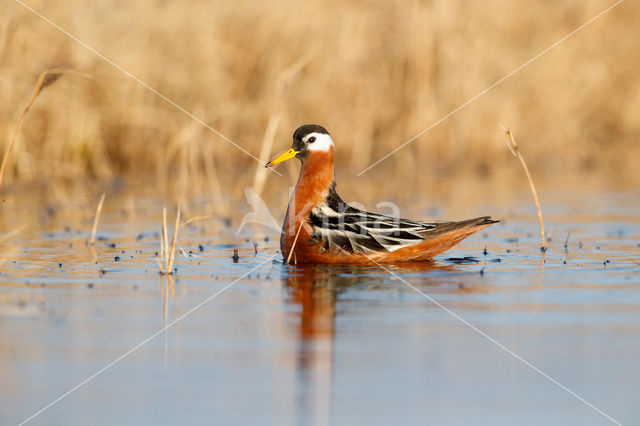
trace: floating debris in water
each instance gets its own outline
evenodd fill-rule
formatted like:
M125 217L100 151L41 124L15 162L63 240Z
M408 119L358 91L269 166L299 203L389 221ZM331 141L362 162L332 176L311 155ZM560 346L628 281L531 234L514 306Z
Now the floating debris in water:
M88 283L87 286L87 288L91 289L94 288L94 284L92 283Z
M460 264L475 263L479 263L479 260L476 259L471 257L465 257L461 258L447 258L446 260L453 263Z

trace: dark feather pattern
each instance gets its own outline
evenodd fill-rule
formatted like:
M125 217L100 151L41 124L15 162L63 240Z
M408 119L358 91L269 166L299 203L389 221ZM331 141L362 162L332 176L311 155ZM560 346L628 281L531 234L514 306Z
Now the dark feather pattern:
M321 241L323 249L330 252L344 251L351 253L390 252L401 248L417 244L423 241L430 236L436 235L445 230L452 222L439 224L433 223L424 223L367 212L354 208L343 201L335 191L335 181L330 187L328 195L323 203L312 209L308 217L309 222L313 228L312 245Z

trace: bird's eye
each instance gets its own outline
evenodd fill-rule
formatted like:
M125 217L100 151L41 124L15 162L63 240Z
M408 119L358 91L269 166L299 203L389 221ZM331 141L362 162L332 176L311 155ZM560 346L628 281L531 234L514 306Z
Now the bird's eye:
M309 138L307 142L310 143L312 143L316 141L316 137L313 137L313 136Z

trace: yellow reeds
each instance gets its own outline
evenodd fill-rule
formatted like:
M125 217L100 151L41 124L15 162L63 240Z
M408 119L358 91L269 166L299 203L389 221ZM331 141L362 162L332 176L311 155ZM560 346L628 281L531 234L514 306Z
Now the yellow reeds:
M276 99L275 104L270 116L262 142L259 158L265 163L268 161L272 150L274 140L281 118L284 105L284 98L291 84L305 65L307 65L313 56L308 54L301 58L288 68L283 71L279 76L276 83ZM273 169L267 169L260 163L256 168L254 177L253 188L256 194L262 195L268 171L279 173Z
M39 18L18 7L0 7L4 25L0 25L2 101L0 105L0 156L5 155L3 191L13 175L17 182L103 177L111 173L126 179L159 174L149 190L166 189L163 183L175 183L182 191L182 213L186 216L192 206L184 200L193 194L211 194L211 206L228 216L248 184L267 198L278 192L268 189L268 174L257 161L207 129L209 125L261 160L269 158L268 152L289 143L294 128L309 121L324 125L334 135L336 167L349 174L358 172L460 106L604 8L598 1L550 4L543 12L535 2L510 9L500 9L502 2L412 2L401 7L367 7L363 4L274 0L267 9L247 7L247 2L204 2L194 9L185 2L171 2L150 16L142 0L129 1L136 25L116 38L109 35L124 24L118 8L112 5L86 13L79 22L60 22L78 34L91 35L90 45L125 70L124 74L49 25L33 25ZM476 176L477 171L492 173L498 165L491 161L503 147L485 144L498 118L508 113L524 134L536 134L537 143L526 149L530 169L553 153L566 157L560 173L588 172L619 183L638 182L640 171L634 160L640 156L637 121L638 97L633 96L640 56L620 54L639 50L640 40L625 20L640 13L640 2L624 2L617 8L562 44L544 56L545 67L530 65L500 85L476 100L477 108L464 108L378 166L380 178L343 180L345 193L350 185L370 201L379 194L391 193L400 181L411 187L429 184L433 177L419 170L438 170L444 179ZM58 86L38 98L27 117L15 138L10 137L31 90L43 62L54 60L72 60L90 69L96 81L66 88L62 100ZM81 0L42 2L40 11L45 17L84 4ZM306 66L297 63L311 51L315 56ZM615 78L599 69L615 64ZM599 63L585 63L585 48ZM167 98L145 90L140 80ZM184 110L203 121L194 121Z
M105 198L106 194L104 193L103 193L98 203L95 214L92 229L91 236L88 243L90 245L94 245L95 243L95 239L98 225L101 212Z
M301 229L304 224L304 219L303 222L302 220L298 229L288 256L287 259L286 263L289 264L292 256L294 252L295 248Z
M89 78L88 75L69 69L48 69L40 73L35 85L30 99L20 116L7 146L5 152L0 169L0 190L2 185L11 153L19 132L23 124L27 114L35 102L42 90L56 82L63 74L73 74Z
M522 155L519 150L516 142L510 129L503 127L508 138L507 141L507 145L514 156L518 158L523 168L529 184L531 192L533 196L537 211L539 222L541 238L541 251L545 252L547 248L546 244L546 240L542 213L538 195L530 173L523 156Z
M158 260L158 264L160 268L160 273L163 275L172 275L174 271L173 267L180 224L180 220L181 210L179 205L178 207L173 234L170 245L169 242L166 214L166 207L163 208L163 216L161 238L160 258Z

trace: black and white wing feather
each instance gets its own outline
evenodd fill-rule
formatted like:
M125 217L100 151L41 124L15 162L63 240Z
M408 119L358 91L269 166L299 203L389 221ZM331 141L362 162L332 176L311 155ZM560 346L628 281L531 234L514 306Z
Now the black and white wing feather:
M423 223L367 212L354 208L343 202L336 192L334 183L330 189L329 194L325 202L312 209L309 216L309 221L313 229L313 243L321 242L324 250L333 253L344 251L350 253L392 252L396 250L422 242L430 232L436 229L436 224Z

